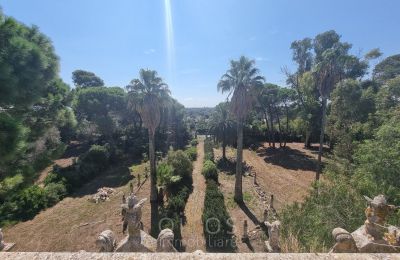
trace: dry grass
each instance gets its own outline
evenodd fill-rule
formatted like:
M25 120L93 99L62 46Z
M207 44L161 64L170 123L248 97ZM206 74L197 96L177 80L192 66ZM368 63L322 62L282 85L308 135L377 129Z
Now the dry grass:
M17 243L12 251L77 251L81 250L90 251L96 251L95 244L95 240L100 232L107 229L111 229L116 235L119 240L123 237L122 232L120 209L122 194L129 192L129 176L124 176L129 174L128 167L118 167L110 170L86 185L76 194L72 197L66 198L51 208L45 210L40 213L33 219L29 221L19 223L14 226L4 229L5 236L7 241ZM108 201L97 204L87 201L95 192L97 188L112 185L117 190ZM148 201L144 207L142 220L145 228L148 232L150 221L150 203ZM140 198L149 197L149 181L145 183L137 194ZM135 176L145 168L144 164L135 169ZM136 189L136 178L133 182ZM93 224L82 225L86 223L91 223Z
M289 143L287 149L270 149L265 146L260 148L257 152L244 149L244 161L252 167L252 171L257 173L257 182L268 195L273 194L275 199L274 206L278 211L286 205L296 202L301 202L308 193L311 185L315 177L315 172L316 152L304 149L303 144L297 143ZM243 221L246 220L249 226L249 231L255 229L258 223L253 220L255 220L259 222L263 220L263 212L266 206L260 200L253 186L253 177L243 177L243 188L245 204L247 208L239 207L233 200L233 196L235 176L230 172L223 172L219 175L220 187L225 197L225 203L235 226L234 230L237 240L238 252L260 252L264 251L264 247L262 239L257 239L253 241L248 246L240 241L243 231ZM281 241L282 252L303 252L298 240L292 233L289 238ZM232 148L227 148L227 155L228 159L235 160L236 150ZM220 158L222 153L221 149L215 149L214 152L216 159Z

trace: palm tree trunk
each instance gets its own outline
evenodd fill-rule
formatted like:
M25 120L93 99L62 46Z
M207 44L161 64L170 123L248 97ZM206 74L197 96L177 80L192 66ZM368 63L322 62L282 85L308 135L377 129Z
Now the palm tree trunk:
M151 235L156 237L158 234L158 195L157 190L156 169L155 147L154 133L152 133L149 129L149 148L150 170L150 192L151 214Z
M269 123L268 119L267 114L265 111L264 113L266 124L267 137L268 139L269 147L271 147L271 133L269 129Z
M318 161L316 175L316 180L317 182L320 178L320 175L322 167L322 161L321 163L323 148L324 136L325 124L326 116L326 112L327 98L323 97L322 100L322 118L321 125L320 140L318 157Z
M288 137L289 133L289 114L287 105L285 105L286 115L286 129L285 134L284 147L286 147Z
M237 140L237 147L236 166L235 187L234 196L234 200L238 203L242 203L243 201L242 186L242 169L243 149L243 120L239 118L237 126L237 135L238 133Z
M270 122L271 126L270 128L272 140L272 147L275 148L275 131L273 123L273 116L272 109L269 109L270 118Z
M226 160L226 139L225 134L226 136L225 129L223 129L222 144L222 154L223 160Z
M279 115L278 110L279 109L275 108L276 115L278 124L279 132L279 144L281 148L282 146L282 130L281 126L280 119Z

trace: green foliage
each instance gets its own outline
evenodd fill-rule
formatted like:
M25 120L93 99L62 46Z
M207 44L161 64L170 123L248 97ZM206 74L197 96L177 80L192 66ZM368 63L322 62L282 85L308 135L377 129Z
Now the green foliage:
M52 181L58 182L65 183L66 186L69 193L74 191L89 181L103 172L109 167L110 163L110 154L109 149L107 145L102 146L98 145L92 145L90 149L79 157L76 163L68 167L62 168L55 166L54 169L54 173L50 174L45 180L45 184L54 182Z
M197 146L198 142L198 140L197 139L193 139L190 141L190 145L193 146Z
M212 180L207 181L207 185L204 204L204 208L202 216L203 226L203 230L206 241L207 250L214 251L232 251L234 247L232 236L232 223L229 222L230 217L227 211L225 206L223 194L219 190L217 183Z
M170 165L165 162L163 162L158 164L157 169L157 179L158 185L165 188L167 192L172 193L175 186L175 184L179 183L182 179L182 177L178 175L174 175L174 168Z
M172 175L180 176L181 178L181 182L176 184L177 185L182 185L187 187L191 189L193 181L192 177L192 173L193 169L192 163L188 156L187 157L186 153L181 150L176 150L178 151L170 151L168 154L167 159L167 163L171 166L172 166L174 170L174 174Z
M216 166L214 162L209 160L206 160L203 165L202 173L207 180L214 180L217 184L218 182L218 171Z
M394 119L382 125L378 130L373 140L368 140L359 146L355 153L355 161L357 166L352 181L353 185L358 188L361 194L367 195L372 197L382 193L388 197L389 202L400 205L400 180L399 176L400 168L400 122L396 119Z
M23 151L26 146L26 135L27 129L22 126L21 122L6 113L0 112L0 148L1 146L0 155L0 170L2 164L5 164L11 159L18 153Z
M207 160L214 161L214 154L213 147L214 149L214 144L211 138L206 138L204 142L204 151L205 155L204 159Z
M392 79L400 75L400 54L390 56L386 58L375 66L373 73L374 79L381 83L383 83L388 80Z
M191 161L195 161L197 157L197 148L196 146L192 146L185 150L185 152L190 159Z
M308 251L320 251L331 247L335 242L331 234L332 230L337 227L343 228L351 232L358 228L362 224L365 219L364 212L365 202L361 194L356 192L344 177L335 176L328 181L320 184L318 197L316 189L310 194L302 204L294 204L286 207L280 214L283 228L282 232L284 239L288 239L290 234L295 234L301 245Z
M19 107L24 106L28 106L38 101L46 92L49 86L49 82L55 78L58 72L59 65L58 58L54 52L54 48L49 38L40 32L37 26L29 27L15 20L14 18L6 16L0 13L0 75L0 107L6 107L15 105Z
M79 87L85 88L90 87L99 87L104 86L104 83L102 79L97 76L92 72L81 70L76 70L72 72L72 79L75 85Z

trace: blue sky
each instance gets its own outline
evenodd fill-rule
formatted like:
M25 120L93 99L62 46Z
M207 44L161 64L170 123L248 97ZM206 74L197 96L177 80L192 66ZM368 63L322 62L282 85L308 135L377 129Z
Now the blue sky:
M343 40L353 44L352 52L360 56L372 48L379 47L385 56L400 53L400 1L392 0L364 0L360 1L338 0L333 1L311 0L296 1L280 0L171 0L172 27L173 35L171 42L173 49L168 56L165 4L165 0L117 0L113 1L97 0L0 0L0 5L6 15L12 16L28 25L35 24L52 39L61 64L61 78L72 86L71 77L72 70L79 69L93 71L103 79L108 86L125 86L132 79L137 77L140 68L156 69L169 85L173 96L186 106L191 107L214 106L225 98L217 92L216 86L220 77L228 68L230 59L236 59L241 55L245 55L256 60L258 67L269 82L285 86L285 77L280 69L284 66L295 68L291 59L290 42L314 35L334 28L341 35Z

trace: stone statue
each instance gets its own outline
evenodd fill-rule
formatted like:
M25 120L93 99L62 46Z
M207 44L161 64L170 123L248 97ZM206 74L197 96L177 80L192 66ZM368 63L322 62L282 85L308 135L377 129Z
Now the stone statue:
M124 222L123 226L127 227L128 229L128 235L131 236L136 236L140 233L141 227L142 208L147 199L146 198L139 201L135 195L131 195L125 200L128 201L124 204L122 204ZM123 230L124 234L125 230Z
M366 217L365 226L366 233L371 236L374 240L378 240L383 238L384 232L386 228L385 227L386 220L389 214L394 211L395 207L394 205L388 205L386 199L384 195L378 195L372 199L366 196L364 196L367 201L369 206L365 210Z
M4 249L5 245L4 241L3 240L3 236L2 229L0 229L0 251L2 251Z
M113 232L109 230L104 231L97 237L96 244L100 252L173 252L177 252L173 245L174 236L173 231L169 229L165 229L160 232L157 240L145 232L143 230L143 225L141 221L142 215L142 208L147 199L143 199L139 200L135 195L132 194L126 197L124 195L122 201L126 202L121 205L122 208L123 234L127 229L128 235L116 245L115 236Z
M173 245L174 235L173 231L170 229L163 229L159 234L157 240L157 252L177 252Z
M96 241L96 245L98 248L100 253L101 252L113 252L115 248L116 244L116 241L114 233L110 230L105 230L99 235Z
M329 253L354 253L358 252L354 239L350 233L346 230L341 228L334 228L332 232L332 236L333 236L336 242L336 243L332 248Z
M281 251L280 244L280 220L279 222L278 220L271 223L268 221L267 221L264 223L265 225L268 229L268 234L269 238L265 243L266 248L268 252L279 252Z
M346 230L339 228L335 228L332 233L336 241L335 245L331 250L331 252L340 253L350 253L354 252L369 253L400 253L400 242L397 242L397 235L400 231L399 228L387 224L386 221L390 213L394 211L397 207L393 205L388 205L384 195L378 195L372 199L366 196L364 196L368 203L368 206L365 211L366 219L363 225L350 234ZM353 240L354 241L356 249L354 247Z

